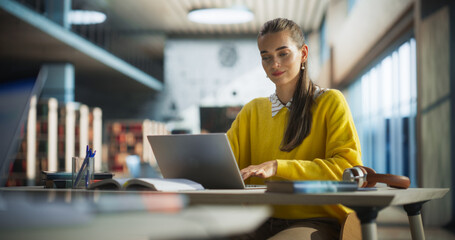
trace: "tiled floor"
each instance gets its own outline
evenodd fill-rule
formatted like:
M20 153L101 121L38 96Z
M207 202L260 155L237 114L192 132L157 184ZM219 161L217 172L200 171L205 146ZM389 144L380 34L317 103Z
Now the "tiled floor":
M378 229L378 240L411 240L411 234L409 229L408 220L407 216L405 212L402 208L397 208L391 207L380 211L377 219ZM427 240L455 240L455 234L443 228L432 227L428 227L424 226L425 236Z

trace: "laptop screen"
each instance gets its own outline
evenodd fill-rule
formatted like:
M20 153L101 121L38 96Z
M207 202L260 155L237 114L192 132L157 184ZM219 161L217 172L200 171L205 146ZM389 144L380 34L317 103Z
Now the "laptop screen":
M159 167L164 178L185 178L199 183L207 189L244 189L245 187L234 155L233 154L229 141L225 133L211 133L209 134L189 134L167 135L149 135L147 137L151 146Z
M29 106L31 97L35 95L38 96L44 84L47 74L47 70L44 66L36 76L16 79L12 78L8 79L0 79L0 131L1 135L0 142L0 186L5 186L6 182L8 178L9 170L17 152L20 140L20 131L23 126L28 115Z

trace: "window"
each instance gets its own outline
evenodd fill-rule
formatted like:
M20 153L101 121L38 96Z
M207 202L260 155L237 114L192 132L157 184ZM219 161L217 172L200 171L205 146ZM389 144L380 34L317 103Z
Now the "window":
M415 120L417 108L416 73L416 45L415 40L411 38L392 51L375 65L369 69L344 91L345 95L350 106L359 136L362 149L362 157L364 165L371 167L379 173L388 173L409 176L414 187L416 182L416 131Z

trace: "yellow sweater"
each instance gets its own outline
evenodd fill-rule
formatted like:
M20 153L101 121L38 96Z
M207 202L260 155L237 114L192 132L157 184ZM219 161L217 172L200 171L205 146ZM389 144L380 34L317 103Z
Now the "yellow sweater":
M329 90L317 98L312 110L313 118L311 132L298 147L289 152L280 151L280 145L286 128L289 115L289 110L285 107L272 118L271 111L271 101L267 98L257 98L246 104L236 118L227 134L240 169L272 160L277 160L278 164L276 176L270 179L275 180L341 180L344 169L357 165L361 165L361 153L359 140L347 102L341 92L337 90ZM350 209L340 205L304 206L290 205L284 206L274 206L274 217L288 219L302 219L318 217L330 217L337 218L341 223ZM246 180L246 184L264 184L264 179L253 177Z

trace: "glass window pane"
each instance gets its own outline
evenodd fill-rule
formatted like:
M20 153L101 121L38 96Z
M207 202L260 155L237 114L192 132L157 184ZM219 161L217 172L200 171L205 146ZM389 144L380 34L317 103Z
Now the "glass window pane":
M416 85L415 39L410 39L395 49L369 69L348 87L344 92L348 95L347 99L350 106L357 129L362 147L362 157L364 165L372 167L379 173L389 173L409 176L414 187L415 185L416 165L415 130L416 100L417 96Z

